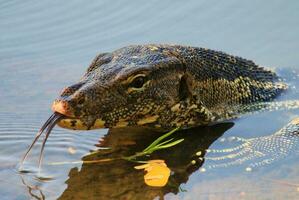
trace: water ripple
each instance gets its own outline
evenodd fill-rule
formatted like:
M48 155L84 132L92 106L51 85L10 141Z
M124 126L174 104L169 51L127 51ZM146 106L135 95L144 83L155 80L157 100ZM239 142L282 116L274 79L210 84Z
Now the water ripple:
M30 115L25 117L17 114L9 113L0 113L0 143L1 149L0 156L0 160L5 160L10 163L17 163L34 138L42 123L41 117L38 115ZM53 160L67 160L72 155L67 151L70 147L76 150L76 158L80 160L80 154L81 156L96 148L95 147L94 144L96 144L98 140L104 132L96 131L92 131L87 133L82 131L72 131L59 128L54 128L52 132L46 145L45 152L45 157L49 157ZM43 137L36 144L30 156L29 161L37 159L38 157Z

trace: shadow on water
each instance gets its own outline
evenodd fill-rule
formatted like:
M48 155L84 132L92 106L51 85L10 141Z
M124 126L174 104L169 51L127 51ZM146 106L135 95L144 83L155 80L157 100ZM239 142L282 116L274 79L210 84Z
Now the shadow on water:
M197 184L199 191L195 191L195 195L203 195L209 186L226 183L230 189L234 181L227 181L217 178L213 180L212 174L219 177L219 173L223 175L226 168L232 178L240 179L239 185L234 187L236 191L243 191L242 187L249 187L248 179L233 170L233 166L249 167L254 171L262 166L267 166L266 171L271 173L271 164L278 161L287 165L282 159L299 153L299 118L294 118L292 121L279 130L269 135L248 138L232 137L227 138L222 134L231 132L235 128L234 123L223 123L212 126L201 127L175 132L172 136L176 140L183 138L185 140L173 147L154 152L150 157L138 157L139 161L158 159L164 160L172 172L166 187L148 187L144 182L144 172L133 168L140 163L131 162L116 158L131 156L147 147L163 134L152 130L138 128L112 129L95 145L99 150L80 159L85 162L82 166L74 167L76 162L69 162L73 168L62 165L63 169L50 163L49 169L45 165L45 171L50 171L51 178L43 177L36 177L35 173L20 174L20 180L16 182L14 186L23 186L25 192L20 199L25 199L29 196L33 199L71 199L151 199L157 197L163 198L168 193L179 194L185 191L180 186L185 183L194 184L189 180L192 173L196 171L204 172L207 170L212 173L206 177L201 173ZM257 178L266 181L268 185L286 184L282 181L273 179L274 175L268 176L262 173L251 174L253 183L257 183ZM259 184L259 189L254 192L252 197L263 194L268 188ZM292 189L296 184L284 189L290 197L297 196ZM83 144L83 140L74 142L78 145ZM215 144L219 143L220 136L220 148L215 148ZM219 188L214 188L210 193L217 192ZM277 163L272 165L277 173ZM234 195L228 188L227 194ZM289 177L293 173L288 169ZM55 155L57 161L60 155ZM241 182L247 180L247 185ZM91 164L87 161L97 162ZM57 190L57 186L62 187ZM288 186L292 183L286 183Z
M233 126L233 123L224 123L213 126L201 127L179 131L173 136L176 138L184 138L184 142L170 148L155 152L150 156L150 159L164 159L172 173L167 185L161 188L150 187L145 184L143 178L144 173L142 171L133 169L138 164L122 160L115 160L110 162L106 162L93 164L83 164L81 171L77 168L72 168L69 173L69 179L66 181L67 187L59 199L152 199L158 196L162 197L166 194L171 192L176 194L181 190L180 185L187 182L190 175L201 167L204 161L203 157L206 151L213 142L223 135L224 132ZM162 134L148 129L133 128L128 128L124 129L111 129L105 137L99 142L98 146L109 148L101 150L96 154L87 155L81 160L97 160L125 156L129 156L141 151ZM197 152L202 152L200 156L196 155ZM143 160L148 160L149 158L143 158Z

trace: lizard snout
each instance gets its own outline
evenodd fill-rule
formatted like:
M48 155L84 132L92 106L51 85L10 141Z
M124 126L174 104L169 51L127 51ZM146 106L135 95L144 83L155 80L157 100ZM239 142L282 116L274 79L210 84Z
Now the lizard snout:
M89 113L85 110L88 110L89 106L91 103L88 99L88 93L90 93L87 87L84 87L84 83L78 83L71 86L64 88L61 93L59 97L53 102L52 106L52 110L59 113L71 118L80 118L83 110L85 113Z
M55 100L52 105L52 110L55 112L57 112L64 115L64 116L71 117L75 117L68 102L64 100Z

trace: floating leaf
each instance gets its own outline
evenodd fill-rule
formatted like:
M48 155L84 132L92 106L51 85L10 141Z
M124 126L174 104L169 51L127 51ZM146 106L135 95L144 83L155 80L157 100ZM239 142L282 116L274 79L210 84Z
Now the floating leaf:
M170 174L171 171L167 166L164 160L151 160L147 162L147 164L136 166L133 168L138 169L143 169L147 172L144 176L144 180L147 185L154 187L162 187L166 185L168 181Z

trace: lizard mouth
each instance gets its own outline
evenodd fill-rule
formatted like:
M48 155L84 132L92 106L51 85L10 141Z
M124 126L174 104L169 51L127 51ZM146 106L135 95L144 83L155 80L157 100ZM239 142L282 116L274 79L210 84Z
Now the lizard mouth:
M57 123L57 125L63 128L77 130L89 130L96 129L105 128L104 126L105 122L104 121L100 119L96 119L90 123L86 123L81 119L77 118L74 114L71 108L68 103L62 100L55 100L52 106L52 110L55 112L60 114L64 116L63 119L59 120Z
M104 128L105 121L101 120L102 119L97 119L93 121L92 125L86 125L82 120L78 119L75 117L67 103L63 101L55 101L52 106L52 109L54 112L49 118L42 126L38 132L37 133L33 141L27 150L23 157L21 161L21 165L22 165L28 156L31 150L34 146L42 134L45 133L45 136L42 142L38 163L39 169L41 169L43 152L44 152L44 148L48 138L53 128L57 125L63 128L71 129L76 130L86 130Z

